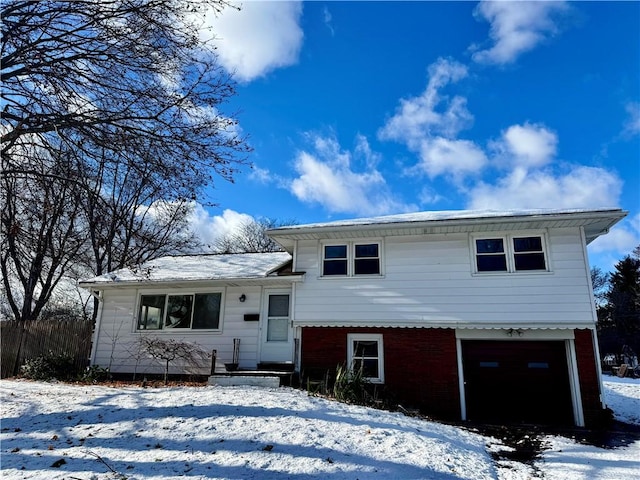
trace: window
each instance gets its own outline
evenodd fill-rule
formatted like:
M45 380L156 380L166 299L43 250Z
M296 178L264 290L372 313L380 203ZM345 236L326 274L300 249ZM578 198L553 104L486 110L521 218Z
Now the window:
M544 253L542 246L542 237L520 237L518 238L513 238L514 252L514 262L516 271L527 270L545 270L546 268Z
M502 238L497 238L493 239L476 239L476 255L477 271L507 271L506 256L504 248L504 242Z
M381 271L380 247L380 243L376 242L368 243L358 243L350 242L346 244L332 245L324 245L322 253L322 276L346 276L369 275L380 275Z
M376 242L372 244L356 244L354 252L354 275L371 275L380 273L379 246Z
M347 245L328 245L324 247L323 275L347 275Z
M508 235L503 237L485 238L476 238L474 243L477 272L510 272L533 271L547 271L543 236L516 236Z
M172 329L215 330L220 328L221 293L200 293L196 294L168 295L141 295L137 330L168 330Z
M384 383L383 339L381 334L348 334L348 362L351 368L356 371L361 369L364 377L373 383Z
M272 295L269 295L268 303L267 328L267 342L287 342L289 329L288 327L289 319L289 295L285 294L276 294Z

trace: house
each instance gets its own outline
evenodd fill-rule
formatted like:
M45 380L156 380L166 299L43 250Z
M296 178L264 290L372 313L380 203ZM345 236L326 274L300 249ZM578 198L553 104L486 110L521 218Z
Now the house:
M595 326L596 318L586 246L627 215L620 209L586 210L460 211L424 212L276 228L266 232L287 251L281 253L161 258L142 266L138 272L120 271L82 283L101 297L101 307L91 362L105 366L109 361L113 371L130 371L134 366L119 346L148 333L195 340L205 348L216 349L220 363L232 361L233 338L240 338L239 367L253 370L262 362L292 362L303 376L323 378L342 364L361 368L367 378L399 403L445 419L490 422L530 422L586 426L597 424L605 410ZM169 314L178 298L186 299L192 322L175 328ZM206 320L197 313L199 304L215 304Z

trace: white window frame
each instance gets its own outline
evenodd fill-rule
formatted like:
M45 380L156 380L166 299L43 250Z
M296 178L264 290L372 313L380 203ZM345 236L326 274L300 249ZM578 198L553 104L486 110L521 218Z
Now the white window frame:
M504 233L473 235L470 236L470 246L472 254L472 270L474 274L481 275L492 275L519 274L517 275L532 274L549 273L551 270L549 254L548 239L546 232L533 231L523 231L514 233ZM542 253L544 257L545 269L520 270L516 270L515 261L515 256L523 252L515 252L514 243L515 238L539 237L541 240ZM494 271L484 271L478 269L477 258L479 254L477 250L477 240L489 240L491 239L502 239L504 247L504 254L506 258L506 270Z
M355 241L354 240L338 242L336 241L326 242L321 242L319 256L320 278L345 278L380 277L384 275L383 266L383 241L379 239L363 239ZM347 270L346 275L327 275L324 273L325 251L325 247L332 246L346 246L347 254L346 263L347 261ZM365 274L355 274L356 246L365 245L370 245L374 244L378 246L378 257L357 257L360 258L378 258L379 273Z
M223 327L225 296L225 289L198 289L196 290L158 290L138 291L137 296L137 303L135 313L133 320L133 333L174 334L190 334L209 333L218 334L222 333ZM191 326L188 328L165 328L167 312L167 303L170 296L193 296L190 326L193 323L193 319L195 299L196 295L205 295L207 294L220 294L220 306L218 324L218 328L212 329L193 329ZM158 329L139 329L140 316L140 312L143 296L158 296L163 294L165 297L162 322L162 328Z
M384 382L384 353L383 334L377 334L352 333L354 334L347 334L347 363L350 369L352 368L354 359L354 342L359 341L376 341L378 344L378 355L377 359L378 363L378 377L365 377L370 383L383 384Z

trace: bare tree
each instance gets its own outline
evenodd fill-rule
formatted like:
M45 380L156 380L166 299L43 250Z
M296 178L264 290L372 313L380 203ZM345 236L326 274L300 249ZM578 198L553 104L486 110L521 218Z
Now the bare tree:
M148 336L142 336L140 339L143 351L153 358L164 364L164 380L165 386L168 382L169 367L171 362L178 360L192 368L198 368L202 367L204 361L209 358L209 353L194 343L180 341L171 338L167 339Z
M40 175L0 175L2 208L0 215L2 234L0 238L0 268L6 300L15 319L19 321L37 318L49 300L54 287L72 267L72 263L86 243L86 230L79 223L78 214L81 204L80 192L64 178L75 175L64 151L55 152L34 148L31 154L31 168L37 168Z
M141 140L138 145L126 145L129 149L157 147L155 162L158 167L196 171L201 167L212 168L224 176L233 174L233 155L243 148L243 141L234 131L235 119L217 113L217 108L234 93L233 83L218 64L212 48L202 43L200 37L201 18L209 8L220 10L227 4L225 0L113 0L95 1L15 0L2 3L2 40L3 158L8 161L16 156L19 145L34 144L45 146L63 140L88 155L96 145L117 151L125 146L122 141Z
M81 252L92 253L84 263L96 274L192 245L193 240L185 228L188 209L218 177L231 182L250 150L233 114L223 114L221 108L235 93L232 78L219 66L213 47L201 41L202 19L208 10L220 11L228 5L226 0L111 0L98 1L8 0L0 5L1 25L2 166L3 204L12 203L2 214L2 239L1 272L13 314L21 320L33 320L72 261L79 261ZM26 255L35 244L40 249L38 254ZM9 280L18 277L20 288ZM34 186L46 186L44 192ZM45 211L34 212L41 205Z
M268 218L261 218L247 221L239 225L237 229L226 234L217 239L211 248L215 253L249 253L272 252L283 251L283 248L266 234L267 230L283 226L296 224L292 221L284 221Z
M606 298L609 285L610 274L605 272L599 267L592 267L590 271L592 286L594 295L596 302L596 306L600 307L606 302Z

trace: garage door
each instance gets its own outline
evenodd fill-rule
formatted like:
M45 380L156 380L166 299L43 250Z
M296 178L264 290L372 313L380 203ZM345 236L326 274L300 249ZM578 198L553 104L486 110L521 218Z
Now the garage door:
M470 341L462 341L462 350L467 418L472 421L500 423L574 424L565 345L564 341Z

